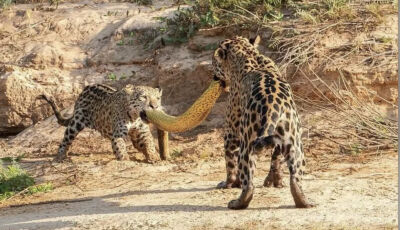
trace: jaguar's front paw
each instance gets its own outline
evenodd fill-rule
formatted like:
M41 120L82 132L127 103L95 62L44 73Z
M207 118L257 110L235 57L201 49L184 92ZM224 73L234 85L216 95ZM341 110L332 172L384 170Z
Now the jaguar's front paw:
M312 208L317 206L316 204L308 202L304 203L300 203L296 204L296 208Z
M117 160L120 161L126 161L130 160L130 159L128 154L123 154L125 155L120 155L116 156Z
M217 189L227 189L234 188L238 188L242 187L239 185L241 184L237 182L229 183L225 181L223 181L219 183L218 182Z
M55 162L60 163L64 161L67 157L65 154L60 154L62 155L58 154L53 160Z
M147 157L146 159L147 163L148 163L152 164L157 162L160 161L160 157L156 155L156 156Z
M239 199L235 200L231 200L228 204L228 208L231 209L238 210L242 209L246 209L248 207L249 203L247 202L245 203L243 202Z

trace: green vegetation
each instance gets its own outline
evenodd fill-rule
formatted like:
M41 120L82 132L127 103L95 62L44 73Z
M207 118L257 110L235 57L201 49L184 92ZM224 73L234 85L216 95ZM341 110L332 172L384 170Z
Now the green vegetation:
M40 192L45 192L49 191L53 189L52 183L47 183L35 185L34 178L31 176L16 163L14 163L6 167L0 166L0 200L7 199L17 194L26 194L31 195Z
M112 80L110 81L122 80L127 78L128 77L124 74L120 74L122 75L118 77L115 73L110 73L107 75L107 79Z
M109 73L107 76L108 79L111 80L116 80L117 78L117 76L113 73Z
M12 0L0 0L0 9L6 8L10 6L14 1Z
M56 6L55 9L57 9L59 4L60 0L48 0L48 1L50 5L51 6L55 5Z
M142 5L147 6L152 5L152 0L129 0L129 2L135 3L139 5Z
M342 153L347 154L353 156L358 156L363 150L364 149L361 144L357 143L350 143L346 146L341 146L340 150L341 150Z
M174 149L172 152L171 156L172 158L176 158L182 156L183 151L179 149Z
M284 4L284 0L246 0L242 1L236 0L196 0L184 2L190 6L188 7L178 9L173 18L157 18L161 21L165 23L165 26L160 30L166 34L165 39L166 43L180 43L185 42L201 28L211 28L219 26L237 25L244 26L254 26L254 23L258 23L259 19L266 22L270 20L280 20L284 18L281 8ZM257 21L252 20L257 17Z
M253 31L258 31L264 29L280 30L286 28L281 28L273 22L284 20L299 19L295 24L314 24L347 22L365 17L373 16L379 19L386 13L388 13L387 4L362 4L358 5L354 4L349 0L330 0L308 1L278 0L216 0L193 0L183 2L188 6L182 7L178 7L174 17L170 18L161 17L156 18L165 24L159 31L163 36L166 44L182 43L187 41L191 37L200 29L236 27L242 29ZM397 6L397 0L390 5ZM393 13L396 9L392 7L391 12Z
M380 4L373 3L375 4L370 4L366 6L366 8L367 12L371 14L380 22L384 21L383 20L384 15L385 17L386 12L385 8Z
M199 28L199 25L197 21L197 16L194 10L190 8L185 9L180 9L175 13L175 17L171 18L164 18L162 17L158 18L160 21L165 23L165 27L161 28L160 31L165 34L164 39L166 44L175 43L182 43L187 41L191 37L192 37Z
M313 24L317 24L319 22L317 18L313 12L300 9L301 10L298 10L296 14L297 14L297 16L301 18L301 19L307 23Z
M13 164L5 168L1 166L0 171L0 200L8 198L12 196L17 192L21 191L29 187L30 186L34 185L34 179L16 164Z
M303 21L307 23L316 24L329 21L330 20L347 20L354 19L356 15L355 11L349 4L349 0L324 0L310 4L303 4L293 5L296 12L296 16L303 20Z
M32 3L36 3L39 1L29 0L0 0L0 9L6 9L12 4L17 4ZM51 6L55 5L55 9L57 9L59 4L60 0L47 0L48 4Z
M135 42L134 40L135 34L132 30L132 32L130 32L128 36L125 37L125 36L115 44L119 46L125 46L127 45L132 46L136 44L134 44Z
M6 157L0 158L0 163L1 161L4 162L12 163L19 162L23 157L24 159L25 154L21 154L23 155L20 155L16 157Z
M53 186L51 182L46 182L48 183L45 183L28 187L27 194L33 194L43 192L41 193L46 192L53 190Z

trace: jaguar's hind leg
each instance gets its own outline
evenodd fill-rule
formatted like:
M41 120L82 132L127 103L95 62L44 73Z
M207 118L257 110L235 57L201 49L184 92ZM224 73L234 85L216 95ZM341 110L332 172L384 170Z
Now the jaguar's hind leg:
M241 153L239 159L239 164L238 169L242 188L242 192L239 198L235 200L231 200L228 204L228 208L233 209L243 209L247 208L253 197L254 190L253 179L255 171L255 160L251 150L250 152L247 147L240 149Z
M289 169L290 175L290 188L295 204L297 208L308 208L313 207L316 205L309 202L305 195L301 185L301 178L304 172L304 167L305 163L304 158L304 154L300 147L294 147L297 145L287 145L290 149L285 157L287 160L287 164Z
M85 122L82 122L79 114L75 114L69 123L67 128L65 132L63 140L60 145L58 151L55 161L60 162L64 160L67 156L68 150L71 144L81 130L82 131L85 127Z

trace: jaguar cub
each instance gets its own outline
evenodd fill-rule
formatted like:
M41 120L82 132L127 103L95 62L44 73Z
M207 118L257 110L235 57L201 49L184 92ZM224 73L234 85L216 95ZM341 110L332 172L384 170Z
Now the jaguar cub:
M143 86L138 86L128 85L121 90L117 90L109 86L102 84L96 84L94 85L86 86L75 103L73 115L67 118L62 116L52 97L45 95L38 96L47 101L52 108L59 124L68 127L65 131L64 137L59 147L56 160L61 161L66 158L68 149L74 139L80 131L87 127L98 131L105 137L111 139L113 152L118 160L125 160L130 159L126 151L125 138L129 136L135 148L144 153L148 162L159 160L149 127L140 117L140 111L151 109L161 109L161 101L162 89L154 88Z

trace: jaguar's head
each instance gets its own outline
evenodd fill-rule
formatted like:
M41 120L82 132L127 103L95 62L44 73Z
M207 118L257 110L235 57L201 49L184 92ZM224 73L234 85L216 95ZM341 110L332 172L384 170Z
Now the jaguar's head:
M128 105L128 110L129 114L132 119L136 119L138 117L147 110L163 110L161 103L162 91L160 88L154 88L146 86L138 86L128 85L123 89L129 94ZM144 117L144 121L147 122L147 121Z
M214 80L219 80L226 91L229 91L230 86L231 86L233 71L237 71L236 67L238 59L244 59L248 56L258 53L257 48L260 41L260 36L256 36L255 38L249 39L238 36L236 38L223 40L215 51L212 58L212 63L214 75Z

